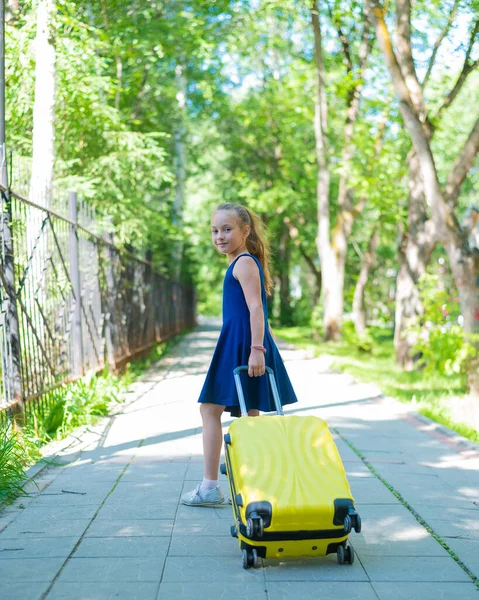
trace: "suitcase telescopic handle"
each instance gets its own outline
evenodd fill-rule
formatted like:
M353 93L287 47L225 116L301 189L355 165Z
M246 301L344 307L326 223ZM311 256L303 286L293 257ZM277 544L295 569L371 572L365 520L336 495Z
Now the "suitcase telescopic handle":
M241 411L241 416L247 416L248 412L242 387L239 373L248 371L249 367L245 365L235 368L233 372ZM277 414L280 415L284 415L274 374L273 370L269 367L266 366L265 369L268 377L274 400Z

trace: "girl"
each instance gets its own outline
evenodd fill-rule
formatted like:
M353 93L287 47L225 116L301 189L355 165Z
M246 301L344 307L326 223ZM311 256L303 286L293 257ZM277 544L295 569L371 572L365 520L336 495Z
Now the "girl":
M219 206L214 212L211 222L213 243L220 253L228 257L229 266L225 275L223 293L223 325L199 400L203 424L204 480L194 490L182 495L182 503L191 506L214 506L224 503L224 496L219 486L218 473L222 443L221 415L225 410L233 416L239 416L239 404L233 374L234 367L248 364L248 374L244 373L243 385L250 416L257 416L260 411L274 411L274 403L265 373L265 364L273 369L283 405L297 402L296 397L268 325L266 295L271 293L272 285L268 262L268 248L259 230L258 217L244 206L228 203Z

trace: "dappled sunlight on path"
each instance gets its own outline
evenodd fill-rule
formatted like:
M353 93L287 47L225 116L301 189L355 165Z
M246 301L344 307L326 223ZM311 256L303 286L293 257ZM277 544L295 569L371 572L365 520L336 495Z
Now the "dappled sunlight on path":
M46 468L37 478L39 489L0 513L0 595L2 599L116 598L151 600L233 597L246 600L292 598L347 598L385 600L393 598L479 598L471 577L479 572L479 555L471 550L479 544L479 452L410 412L410 407L382 397L375 385L355 383L351 377L329 371L329 361L280 343L285 363L298 396L298 404L287 408L286 414L317 415L327 420L338 445L363 524L361 534L350 535L358 557L354 565L338 566L334 555L318 560L266 561L263 569L243 571L237 541L229 536L233 513L228 505L214 509L192 508L178 504L181 494L193 488L202 479L202 427L197 401L219 332L219 323L209 320L183 339L170 354L131 387L128 402L100 424L65 442L53 459L62 466ZM466 567L465 571L450 555L454 552ZM232 421L228 414L222 419L225 430ZM221 476L221 484L226 492L227 480Z

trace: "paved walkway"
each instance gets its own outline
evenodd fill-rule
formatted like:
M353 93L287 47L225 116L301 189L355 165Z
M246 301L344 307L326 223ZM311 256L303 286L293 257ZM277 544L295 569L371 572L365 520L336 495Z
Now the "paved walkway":
M409 413L407 407L381 397L374 386L355 383L350 377L328 370L328 359L311 359L299 350L283 348L282 353L300 401L292 413L325 417L334 433L363 522L363 533L349 536L357 553L355 564L339 566L334 558L266 562L264 568L243 570L237 540L230 537L231 507L208 509L186 507L178 503L181 492L192 489L202 478L201 423L196 402L218 333L218 326L204 325L182 340L173 353L132 388L128 403L101 424L77 438L71 437L54 456L58 465L40 473L37 479L40 490L0 513L0 600L102 600L111 598L129 600L233 600L342 599L355 600L479 600L473 580L479 573L479 451Z

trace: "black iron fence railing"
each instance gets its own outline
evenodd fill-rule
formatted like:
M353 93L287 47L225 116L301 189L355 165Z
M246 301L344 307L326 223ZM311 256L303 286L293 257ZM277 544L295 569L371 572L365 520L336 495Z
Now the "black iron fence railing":
M117 248L108 236L95 233L95 219L91 209L79 204L76 193L70 193L68 199L68 218L0 187L2 197L0 228L0 350L1 354L0 405L0 420L19 413L28 418L35 412L44 413L59 386L77 379L90 370L97 372L107 366L116 370L136 356L149 350L157 342L167 340L195 323L196 304L194 288L167 279L156 273L151 262Z

